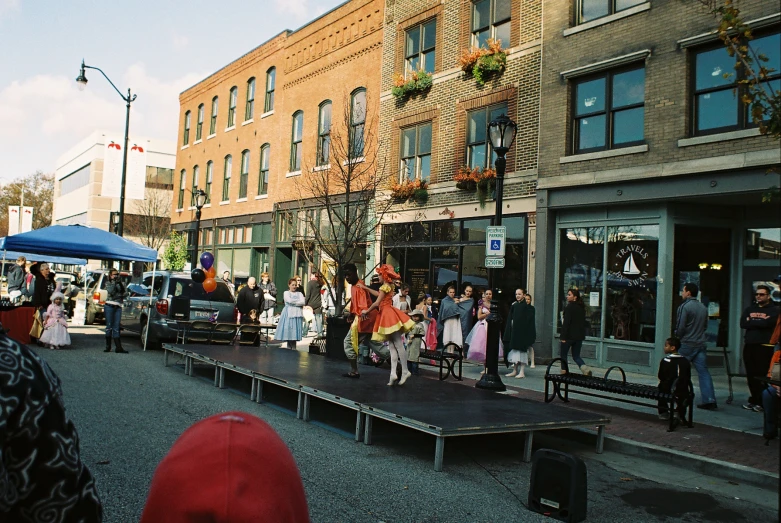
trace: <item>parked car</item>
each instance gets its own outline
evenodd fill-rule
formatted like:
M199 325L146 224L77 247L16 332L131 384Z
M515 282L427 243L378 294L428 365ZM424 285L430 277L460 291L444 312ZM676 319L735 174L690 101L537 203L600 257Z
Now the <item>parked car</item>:
M78 274L70 272L57 272L55 278L56 282L61 285L61 291L65 297L65 309L69 316L72 316L72 311L75 306L75 302L73 298L77 297L82 285Z
M91 297L86 304L87 309L85 323L92 326L97 320L104 320L104 305L107 298L108 269L97 269L99 270L88 271L85 276L85 283L87 291L87 296ZM130 283L132 276L130 272L120 271L121 280L127 287ZM71 298L71 307L75 309L75 300L85 298L83 289Z
M128 290L122 313L122 326L126 331L139 333L149 349L160 349L162 342L176 340L178 328L177 321L209 320L217 322L236 322L238 312L232 292L225 282L218 280L216 289L211 293L206 293L201 284L192 281L190 272L161 271L155 273L149 272L144 273L142 282L128 285Z

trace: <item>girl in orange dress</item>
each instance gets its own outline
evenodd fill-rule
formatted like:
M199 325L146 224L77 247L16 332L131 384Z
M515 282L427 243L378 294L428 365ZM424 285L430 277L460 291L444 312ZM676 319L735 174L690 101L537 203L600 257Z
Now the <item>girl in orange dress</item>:
M374 309L379 309L373 330L372 341L388 341L391 357L391 371L388 385L392 386L398 379L395 371L400 360L402 371L402 375L398 385L403 385L411 375L407 367L407 354L402 338L402 334L410 331L415 325L414 321L405 313L393 307L392 302L394 294L393 281L401 279L389 264L383 264L376 271L380 278L381 286L379 292L373 290L365 286L361 287L377 297L376 301L367 309L362 311L363 319Z

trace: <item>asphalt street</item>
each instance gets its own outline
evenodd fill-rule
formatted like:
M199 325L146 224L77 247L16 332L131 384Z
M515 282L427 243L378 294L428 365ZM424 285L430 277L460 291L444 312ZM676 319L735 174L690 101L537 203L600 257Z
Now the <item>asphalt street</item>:
M353 442L352 417L339 410L315 409L326 413L317 421L306 423L295 418L292 399L280 393L260 406L249 400L249 384L237 378L229 380L230 388L221 390L212 386L211 373L187 378L178 366L164 367L162 352L142 352L138 338L130 334L123 338L129 354L102 353L103 332L97 328L73 328L73 349L58 351L37 349L61 378L68 411L80 433L82 458L93 473L105 508L105 521L127 523L139 519L154 469L176 439L191 424L214 413L237 409L255 414L275 428L292 451L298 463L307 492L312 522L323 522L485 522L552 521L526 509L531 466L522 462L523 437L516 436L468 437L447 442L444 472L433 471L434 438L376 422L372 447ZM716 493L696 486L697 481L687 481L693 488L678 487L675 464L634 461L629 468L603 454L598 460L586 457L588 472L588 520L597 522L718 521L770 522L779 520L772 501L774 494L754 491L749 501L733 492ZM642 478L670 477L662 483Z

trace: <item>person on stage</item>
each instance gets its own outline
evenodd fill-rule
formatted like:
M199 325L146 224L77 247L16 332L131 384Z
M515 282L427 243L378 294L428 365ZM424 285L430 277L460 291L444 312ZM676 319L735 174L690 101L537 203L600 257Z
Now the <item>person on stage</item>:
M288 282L288 286L289 290L284 292L284 301L285 305L280 317L278 325L275 334L275 340L287 341L287 349L296 350L296 343L302 339L303 335L303 307L305 303L304 295L298 291L299 285L296 278L291 278Z
M379 276L381 285L379 293L364 286L361 287L377 297L376 301L369 307L361 312L361 316L365 319L374 309L380 310L374 325L372 341L388 341L391 358L391 370L388 385L392 386L398 379L396 372L397 364L401 362L402 375L398 385L403 385L412 374L407 367L407 353L401 335L412 330L415 324L413 320L405 313L393 307L392 303L394 294L393 282L401 279L389 264L384 264L375 271Z

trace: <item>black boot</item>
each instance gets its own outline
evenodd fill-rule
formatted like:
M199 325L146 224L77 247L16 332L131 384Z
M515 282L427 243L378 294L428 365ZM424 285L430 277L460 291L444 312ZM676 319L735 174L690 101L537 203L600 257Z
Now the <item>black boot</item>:
M110 352L111 350L111 338L112 337L108 336L106 338L106 347L104 350L104 352Z
M116 346L115 352L118 353L128 353L122 347L121 340L118 336L117 338L114 338L115 348Z

